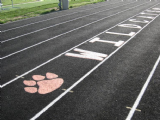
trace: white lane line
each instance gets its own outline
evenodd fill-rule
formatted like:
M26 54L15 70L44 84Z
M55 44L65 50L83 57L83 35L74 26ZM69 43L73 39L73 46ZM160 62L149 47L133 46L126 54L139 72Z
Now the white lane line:
M94 12L94 13L83 16L73 19L67 21L52 25L51 26L36 30L28 33L17 36L12 38L1 41L1 43L4 43L15 39L18 38L28 35L41 31L47 29L60 25L70 22L83 18L96 14L98 14L98 13L110 10L116 8L130 4L132 3L129 3L127 4L121 5L117 7L117 6L109 9L101 10L103 11ZM135 2L131 2L133 3Z
M58 58L63 55L72 50L85 43L91 40L104 33L107 31L108 31L120 24L138 15L139 15L139 13L123 21L108 29L102 32L87 40L75 46L60 54L56 56L51 59L50 59L47 61L41 64L30 70L26 72L11 80L7 82L2 85L1 84L2 88L13 82L26 75L39 68L49 63L55 59ZM159 5L157 4L153 6L149 8L147 9L149 9L153 7ZM147 24L148 25L151 21ZM144 27L146 27L145 25Z
M140 92L134 104L127 117L126 120L131 120L132 117L134 113L142 98L142 97L146 90L153 75L160 61L160 54L154 66L147 79Z
M45 112L52 106L57 102L70 91L75 87L81 82L95 70L101 65L105 62L112 56L117 52L133 38L147 26L152 22L154 21L152 20L151 22L145 25L145 27L144 27L140 30L133 36L129 39L121 46L118 48L113 52L106 58L101 62L98 64L87 73L76 82L71 86L64 92L51 102L39 112L33 117L29 120L34 120L38 118L39 116ZM155 19L159 16L160 15L158 15Z
M83 10L76 12L72 12L74 13L67 14L60 16L47 19L44 20L31 23L20 26L8 29L4 30L2 30L2 33L5 32L16 29L24 27L35 24L47 21L59 18L66 16L72 15L78 13L85 11L91 10L94 9L105 6L108 6L112 4L121 3L119 2L115 2L117 3L106 4L108 5L103 5L96 7L88 9Z
M46 42L54 39L61 36L72 32L79 29L87 26L100 21L108 18L116 15L129 10L135 8L144 4L146 4L147 3L143 3L143 4L141 4L137 6L127 9L123 11L119 12L115 14L113 14L111 15L98 20L85 25L74 29L69 31L62 34L60 34L56 36L43 41L30 46L20 50L12 53L1 58L0 59L4 59L16 54L31 48Z

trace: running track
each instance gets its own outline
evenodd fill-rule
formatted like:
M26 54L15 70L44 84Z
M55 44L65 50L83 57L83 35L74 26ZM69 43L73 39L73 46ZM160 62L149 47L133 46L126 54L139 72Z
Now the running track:
M1 76L2 120L64 120L152 120L160 120L160 95L159 91L160 85L160 36L159 32L160 28L160 1L136 1L130 0L118 1L114 0L85 6L68 10L56 12L42 16L5 24L0 26L1 36ZM44 92L51 89L53 89L49 92ZM54 74L47 75L48 72ZM36 77L32 75L37 75Z

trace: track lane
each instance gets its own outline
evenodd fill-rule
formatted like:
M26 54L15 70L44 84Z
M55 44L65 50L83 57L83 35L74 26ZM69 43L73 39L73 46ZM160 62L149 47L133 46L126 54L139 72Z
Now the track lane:
M151 81L147 80L151 77L151 70L149 75L148 73L148 79L147 77L146 82L142 83L144 84L148 82L149 81L148 86L146 87L146 91L144 91L144 95L143 95L141 100L140 101L138 107L136 108L142 111L140 112L135 111L132 118L134 120L139 119L143 120L148 119L156 120L160 118L159 110L160 111L158 104L159 104L159 95L158 91L160 83L160 78L159 74L160 70L160 63L156 66L155 71L155 72L152 71L153 72L152 77L150 80ZM160 36L157 31L159 28L160 30L160 26L159 22L160 18L159 16L152 25L151 23L148 27L147 31L148 32L143 35L145 40L149 41L150 42L148 44L152 44L153 47L159 46L155 49L150 51L157 54L155 57L157 57L157 61L155 61L154 65L156 65L156 62L158 62L158 54L160 54L160 41L157 40L160 38ZM153 71L153 67L152 65L152 69ZM135 101L131 104L135 103ZM147 65L151 66L150 64ZM138 93L137 96L138 98ZM145 45L147 46L147 44ZM142 89L142 86L141 87Z
M154 65L151 72L150 73L142 88L138 96L131 109L126 119L127 120L131 120L131 119L133 116L136 110L139 110L135 108L139 107L138 106L147 88L156 70L158 65L159 65L160 61L160 54ZM140 109L139 111L141 111Z
M159 95L160 79L159 73L160 71L160 65L158 65L152 79L151 80L141 101L138 107L141 111L141 113L135 112L132 119L133 120L141 119L142 120L149 119L156 120L160 119L160 112L159 105L160 103L159 98L160 100Z

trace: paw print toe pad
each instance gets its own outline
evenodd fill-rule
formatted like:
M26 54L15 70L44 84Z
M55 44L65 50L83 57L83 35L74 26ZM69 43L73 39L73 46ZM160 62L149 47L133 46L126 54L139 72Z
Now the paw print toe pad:
M38 75L34 75L31 77L35 80L40 81L38 80L43 80L45 77L46 76Z
M46 75L47 78L50 79L57 78L59 76L53 73L47 72Z
M25 87L24 90L29 93L36 93L37 92L37 88L35 87Z
M24 80L23 83L28 86L32 86L36 85L36 82L32 80L28 81L29 80Z

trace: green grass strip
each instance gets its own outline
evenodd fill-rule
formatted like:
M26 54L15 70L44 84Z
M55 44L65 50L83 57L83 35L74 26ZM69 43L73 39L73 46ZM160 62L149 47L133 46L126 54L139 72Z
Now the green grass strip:
M58 4L56 3L49 3L51 4L39 5L41 6L32 7L17 9L9 11L6 11L0 12L0 24L4 24L5 23L14 21L27 18L38 16L49 13L53 12L58 10ZM90 4L98 2L101 2L105 0L98 0L95 2L92 0L93 1L87 0L83 0L75 1L73 0L69 2L69 8L71 8L78 7L83 5Z

